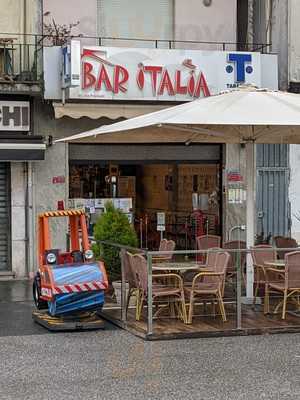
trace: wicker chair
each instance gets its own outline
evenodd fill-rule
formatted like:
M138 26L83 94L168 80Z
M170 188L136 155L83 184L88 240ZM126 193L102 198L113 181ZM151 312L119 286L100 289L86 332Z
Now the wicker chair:
M298 244L296 240L292 238L281 236L277 236L272 240L274 240L274 244L276 248L280 249L283 248L281 249L287 248L285 249L292 248L297 248L298 246ZM286 254L290 252L289 250L287 251L277 251L277 256L278 254L279 259L284 259Z
M189 304L188 323L191 324L192 323L194 303L196 297L206 296L205 297L209 296L217 300L222 318L225 323L226 319L226 314L223 300L224 294L226 272L230 261L230 256L227 252L221 251L216 254L215 260L215 264L212 271L204 271L197 274L194 278L192 283L192 287L186 287L185 291L189 297Z
M233 241L229 241L225 242L223 248L227 250L230 255L230 260L229 265L227 271L227 278L231 279L236 276L236 267L238 259L238 253L234 252L230 252L230 250L239 249L245 249L247 248L246 241L234 240ZM246 252L244 251L240 252L240 263L243 280L245 287L246 285L246 277L245 273L246 259Z
M220 248L221 246L221 238L220 236L212 235L201 235L203 236L198 236L196 239L197 245L197 249L200 250L207 250L211 248ZM202 253L197 255L197 261L201 262L205 265L206 259L206 253Z
M259 289L262 285L264 288L267 280L265 262L269 262L273 261L277 259L277 254L275 249L270 245L257 245L250 248L253 262L254 276L254 288L253 305L255 305L258 294Z
M173 299L175 303L180 303L180 305L177 304L178 314L186 324L187 320L183 282L182 278L177 274L171 273L167 273L165 274L158 274L152 275L152 281L158 280L159 284L152 284L152 296L153 302L163 299L169 300ZM147 260L141 255L138 254L133 256L132 260L133 260L134 267L139 283L139 290L138 311L137 309L136 319L140 320L144 304L147 300L148 294L148 283ZM163 278L166 283L162 285L159 281ZM159 307L154 317L160 312Z
M206 271L209 270L213 271L215 270L215 266L216 258L218 251L222 251L222 249L218 247L214 248L210 248L207 253L206 262L205 264L201 264L198 271L188 271L183 274L184 280L184 285L186 286L191 285L193 279L200 271L201 270L205 269Z
M174 252L176 245L176 243L172 240L162 239L160 243L159 250L160 251L167 251ZM173 256L172 252L171 254L159 255L152 257L152 262L155 263L164 262L168 262L172 260Z
M285 319L286 315L286 309L288 300L293 300L299 308L300 282L300 251L297 251L286 254L285 259L285 269L282 271L278 271L278 269L272 268L266 268L267 278L265 294L265 313L269 313L269 297L270 289L273 291L278 292L283 294L283 301L279 303L276 309L282 304L282 319ZM277 274L282 274L283 280L272 281L270 274ZM297 295L297 299L293 299L293 295Z
M130 253L126 251L122 251L121 253L122 261L122 265L124 269L124 274L125 282L127 282L129 286L129 287L126 300L126 315L127 315L130 299L134 294L136 297L136 309L138 308L139 292L139 285L135 269L134 268L135 266L133 262L133 255Z

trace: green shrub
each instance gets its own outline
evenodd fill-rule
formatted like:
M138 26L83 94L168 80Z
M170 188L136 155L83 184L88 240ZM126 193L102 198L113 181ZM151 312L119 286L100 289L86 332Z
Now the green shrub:
M123 245L134 247L138 247L138 239L135 230L129 222L127 216L113 206L114 205L110 202L106 204L106 211L101 216L95 225L94 230L94 236L97 242L100 241L107 241ZM121 262L119 254L120 250L119 248L103 244L97 243L92 246L96 257L104 261L110 281L118 280L121 279Z

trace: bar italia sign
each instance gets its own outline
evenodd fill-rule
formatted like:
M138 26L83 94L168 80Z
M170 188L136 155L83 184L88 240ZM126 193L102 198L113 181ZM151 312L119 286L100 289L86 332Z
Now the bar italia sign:
M261 53L246 53L214 51L150 49L106 47L97 47L81 46L79 41L74 40L67 46L63 48L63 79L62 86L66 91L67 98L74 99L125 100L170 101L187 101L208 96L230 88L234 88L244 83L251 83L261 87ZM278 79L274 75L274 82Z
M191 59L187 59L182 62L183 66L189 70L189 77L184 79L181 77L185 74L179 68L172 72L167 68L160 65L145 65L142 63L138 63L138 70L136 73L136 84L141 92L144 90L147 83L147 74L150 78L153 97L164 96L187 95L192 97L209 96L210 94L203 72L197 73L197 66L194 66ZM82 63L82 89L84 90L92 88L93 91L101 91L102 89L115 94L120 92L125 93L128 91L129 71L127 68L121 65L116 65L107 62L99 56L97 51L84 50L82 57L84 60ZM98 68L95 68L93 64L85 59L91 59L92 58L98 61Z

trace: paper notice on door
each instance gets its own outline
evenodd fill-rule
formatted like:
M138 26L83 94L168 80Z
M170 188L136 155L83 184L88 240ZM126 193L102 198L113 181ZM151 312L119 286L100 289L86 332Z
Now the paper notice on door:
M228 203L233 204L241 204L246 201L246 190L238 188L234 188L232 189L228 189Z

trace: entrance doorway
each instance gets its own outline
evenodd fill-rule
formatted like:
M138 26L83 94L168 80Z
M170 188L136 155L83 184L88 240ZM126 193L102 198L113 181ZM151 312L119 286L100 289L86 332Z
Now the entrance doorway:
M71 161L70 166L70 206L75 207L84 206L93 210L91 217L91 223L95 222L102 211L103 199L121 199L120 208L127 214L134 225L140 240L140 247L151 249L157 249L161 236L175 240L177 249L195 248L195 237L205 233L221 235L221 229L222 213L221 166L220 162L178 162L162 161L154 163L148 162L106 162L100 161L78 162ZM158 213L163 213L165 224L163 233L157 228Z

